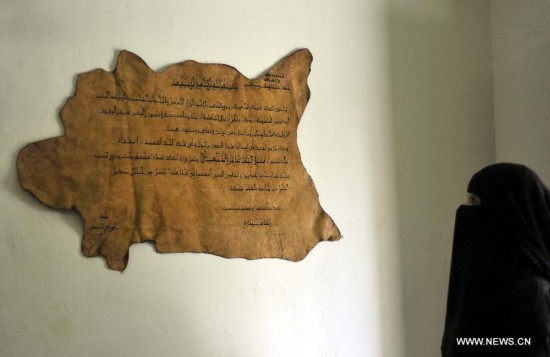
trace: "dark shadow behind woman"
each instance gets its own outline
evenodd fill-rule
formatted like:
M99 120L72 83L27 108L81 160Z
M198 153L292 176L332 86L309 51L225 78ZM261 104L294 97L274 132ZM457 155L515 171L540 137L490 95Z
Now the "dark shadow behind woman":
M444 334L441 348L443 357L481 356L550 357L550 192L534 172L525 166L513 164L495 164L487 167L475 174L468 185L468 192L472 194L469 205L462 205L457 209Z

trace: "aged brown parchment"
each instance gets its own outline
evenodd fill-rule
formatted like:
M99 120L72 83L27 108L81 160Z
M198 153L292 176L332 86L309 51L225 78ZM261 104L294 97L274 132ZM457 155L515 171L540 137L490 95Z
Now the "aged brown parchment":
M159 73L152 70L136 55L126 51L120 53L116 68L112 73L100 69L79 75L75 92L59 113L66 129L63 136L29 144L19 154L17 165L21 185L48 206L60 209L76 209L81 215L85 224L81 251L88 256L104 256L110 269L122 270L127 266L129 246L135 242L153 241L158 252L203 252L221 256L252 259L272 257L295 261L303 259L319 241L340 240L340 232L332 220L321 208L316 190L302 163L297 145L297 127L309 98L307 82L312 56L305 48L282 60L264 75L254 80L247 79L234 68L218 64L203 64L191 61L176 64Z

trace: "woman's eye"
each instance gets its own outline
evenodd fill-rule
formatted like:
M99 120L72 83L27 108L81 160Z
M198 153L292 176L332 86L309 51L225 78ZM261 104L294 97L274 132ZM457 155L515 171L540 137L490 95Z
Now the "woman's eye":
M476 195L471 193L468 193L464 204L467 205L480 205L481 203L480 197Z

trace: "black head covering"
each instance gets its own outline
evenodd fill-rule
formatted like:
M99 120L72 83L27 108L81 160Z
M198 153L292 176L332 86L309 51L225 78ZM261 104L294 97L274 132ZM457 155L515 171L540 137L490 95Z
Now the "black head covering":
M473 176L468 186L468 192L477 195L480 199L481 204L476 206L459 206L456 217L445 326L442 348L443 356L488 356L487 351L480 348L456 348L456 338L469 337L497 337L504 305L515 274L524 261L546 277L550 279L550 192L534 172L525 166L514 164L496 164L484 168Z
M550 191L535 173L526 166L514 164L496 164L487 167L475 174L468 185L468 192L478 195L481 201L481 206L487 207L496 212L500 219L504 220L516 242L520 244L521 249L528 253L548 278L550 274Z

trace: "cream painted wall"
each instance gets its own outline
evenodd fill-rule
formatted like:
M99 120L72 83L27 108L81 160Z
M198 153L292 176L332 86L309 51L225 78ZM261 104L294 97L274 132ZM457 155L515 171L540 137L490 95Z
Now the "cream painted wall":
M489 23L489 2L476 0L454 1L424 0L420 1L392 0L389 19L392 112L395 143L399 228L402 271L406 357L425 357L438 356L443 331L455 212L465 196L467 184L472 174L482 167L495 161L495 143L494 139L490 28Z
M524 164L535 170L547 184L550 184L550 19L550 2L542 0L519 1L515 0L491 1L491 19L494 67L495 122L496 132L496 152L498 161L515 162Z
M471 175L486 165L496 162L516 162L526 164L534 169L550 185L550 93L550 4L544 0L445 1L427 0L416 2L392 0L389 13L389 35L392 112L395 146L399 228L402 276L405 341L405 355L409 357L438 356L443 328L455 209L462 200Z
M390 113L387 20L386 6L382 0L350 0L339 2L308 0L164 1L4 0L0 14L0 135L0 227L0 356L377 356L400 357L403 347L395 185L395 168ZM207 255L181 254L159 255L147 244L132 246L129 266L123 274L108 270L101 258L87 259L80 252L81 221L75 213L54 211L43 206L18 186L15 167L16 154L26 143L62 134L63 129L56 113L73 92L76 74L98 68L112 70L118 51L125 48L138 54L155 70L186 59L230 64L251 78L258 75L290 52L307 46L315 56L309 82L313 95L299 127L299 143L305 165L316 183L323 205L339 226L345 238L337 243L319 244L303 262L229 260ZM466 114L484 112L470 104L478 100L465 93ZM436 124L438 116L434 113L428 119Z

